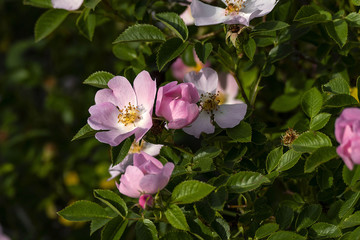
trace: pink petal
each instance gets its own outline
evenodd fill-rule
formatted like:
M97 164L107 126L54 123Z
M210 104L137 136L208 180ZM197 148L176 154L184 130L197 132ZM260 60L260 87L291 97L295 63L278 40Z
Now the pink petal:
M212 6L201 2L201 1L197 0L193 0L191 4L191 11L192 15L195 20L195 25L198 26L210 25L222 23L228 20L230 16L226 16L225 11L225 9L217 7Z
M239 89L238 85L234 77L230 74L220 73L219 76L218 91L222 92L226 97L226 103L233 103L232 101L237 97Z
M192 68L185 65L181 58L177 58L176 60L171 66L172 73L175 78L180 81L183 81L185 74L191 71Z
M116 106L118 106L118 101L113 92L111 89L102 89L98 91L97 90L95 97L95 103L98 104L102 103L109 102Z
M218 110L214 113L214 119L217 124L222 128L230 128L234 127L239 124L241 120L245 117L247 106L244 102L240 104L226 104L220 105Z
M156 82L152 80L151 76L150 75L147 71L141 71L137 76L134 81L134 89L136 94L138 107L139 106L143 106L146 111L151 111L152 113L152 110L154 103L156 91Z
M339 145L341 146L338 146L336 152L337 150L337 153L342 159L346 165L350 170L352 170L354 165L350 158L346 155L348 155L347 152L347 147L343 145Z
M133 164L133 154L128 154L120 163L114 166L111 165L109 168L109 172L111 175L111 176L108 180L108 181L116 177L122 173L124 173L127 167L128 166Z
M174 168L174 164L172 163L167 163L164 167L162 172L158 174L153 174L147 175L142 178L140 182L140 186L143 192L147 193L148 194L154 194L161 190L167 185L170 178L172 172Z
M210 115L207 113L203 111L201 111L198 117L190 126L183 128L183 131L187 133L188 134L195 136L197 138L199 138L201 133L203 132L209 134L214 132L216 130L215 129L214 125L211 124L210 120Z
M155 156L159 154L161 149L164 146L160 144L153 144L145 142L144 144L143 151L144 152L150 155L151 156Z
M138 104L137 102L135 93L130 83L126 78L119 76L115 76L115 77L111 79L108 83L109 88L113 91L114 95L117 100L117 105L120 109L126 106L130 103L135 106L139 105Z
M54 8L59 9L63 9L71 11L71 10L75 10L79 9L83 2L83 0L53 0L51 1Z
M199 73L195 72L191 72L185 75L184 82L189 82L194 84L198 91L201 96L201 94L210 93L216 93L216 91L218 83L218 76L215 70L214 70L210 68L202 68Z
M92 129L97 130L102 130L117 129L119 124L118 123L118 116L119 112L115 105L111 103L107 102L99 104L95 105L94 105L89 108L89 112L91 115L88 119L88 123Z
M134 154L133 158L134 160L133 162L134 166L138 167L144 174L157 174L162 171L163 166L161 162L155 158L143 152L142 152L138 154Z
M160 87L158 90L156 102L155 114L160 117L162 117L160 110L163 106L163 105L167 105L171 100L169 97L167 100L165 100L165 95L163 95L169 91L169 90L177 85L177 82L175 81L169 83L164 86ZM167 101L167 103L163 103L164 100Z
M169 109L170 109L169 113L172 120L169 121L168 126L169 129L180 129L192 123L196 119L199 114L199 107L195 104L191 104L187 102L183 101L171 101L169 105Z
M186 25L190 25L194 24L194 18L192 17L191 10L190 6L189 5L186 9L180 16L183 20Z
M125 133L123 133L116 129L115 129L107 131L99 132L98 131L95 135L95 138L99 141L105 143L106 143L112 146L116 146L118 145L124 140L134 134L135 130Z
M360 164L360 132L359 135L351 139L351 157L352 161L356 164Z
M139 141L149 130L152 126L152 113L150 112L148 112L141 115L142 119L138 122L136 123L135 136L135 141Z
M127 196L134 198L138 198L141 194L141 190L140 183L142 179L144 176L143 172L141 170L134 166L127 166L125 174L121 175L120 182L118 188L120 192L121 193Z
M139 204L144 210L148 206L152 207L154 205L154 201L152 196L147 194L143 195L141 195L139 199Z
M347 120L359 120L360 122L360 109L358 108L346 108L346 110L345 108L341 114L341 117Z

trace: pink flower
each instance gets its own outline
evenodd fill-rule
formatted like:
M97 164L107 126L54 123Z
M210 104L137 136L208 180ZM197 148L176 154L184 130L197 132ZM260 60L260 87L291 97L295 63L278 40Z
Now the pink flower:
M111 165L109 169L109 174L110 172L111 176L108 180L108 181L118 176L119 174L124 173L127 167L128 166L133 164L133 154L143 152L148 154L151 156L155 156L159 154L160 150L163 145L159 144L153 144L146 142L142 140L140 145L138 142L134 142L131 146L128 155L118 164L114 166Z
M169 83L164 86L159 88L157 96L156 105L156 116L163 117L169 122L166 126L170 129L179 129L184 127L188 125L194 121L197 117L199 113L198 105L196 104L199 100L199 95L193 83L182 83L178 84L174 81Z
M139 199L139 205L144 209L146 209L147 206L151 207L155 204L154 203L152 195L144 194L146 195L141 195Z
M194 17L193 19L191 12L191 8L189 4L186 9L180 16L183 20L186 25L190 25L194 24Z
M232 85L235 80L232 78L228 77L226 81L228 81L228 85L225 90L218 87L218 74L212 68L204 68L198 73L194 72L188 73L185 77L184 82L190 82L194 83L200 95L200 113L197 119L188 127L182 128L185 132L198 138L202 132L209 134L214 132L215 128L213 120L222 128L232 128L239 124L246 114L247 106L246 104L239 100L235 99L236 94L234 94Z
M171 68L173 75L177 80L182 81L183 81L185 75L190 72L194 71L199 72L202 68L211 66L210 65L210 62L206 62L206 64L203 64L197 56L195 52L194 53L194 58L196 65L197 66L187 66L183 61L181 58L177 58L175 62L171 65Z
M121 194L134 198L138 198L144 194L154 194L163 189L167 184L174 168L174 164L169 162L164 165L163 167L162 163L153 157L145 153L138 154L134 154L134 165L127 166L125 173L121 176L120 180L120 184L116 184Z
M83 0L53 0L51 1L54 8L59 9L64 9L70 11L79 9L83 2Z
M10 238L6 235L3 233L1 225L0 226L0 240L10 240Z
M265 15L272 11L278 1L276 0L221 0L226 6L226 8L222 8L209 5L204 3L199 0L193 0L191 4L191 11L192 15L195 20L195 25L200 26L217 24L221 23L230 24L239 24L249 26L250 21L254 18L260 17Z
M335 123L335 135L337 140L340 144L337 149L337 152L349 169L352 171L354 164L360 164L360 108L348 108L344 109L340 116Z
M95 96L95 104L88 109L91 115L88 119L88 123L93 130L108 130L106 131L97 132L95 136L100 142L106 143L112 146L117 146L125 139L134 134L135 134L135 141L139 141L152 126L152 112L156 90L156 83L151 78L147 71L143 71L138 74L134 81L134 90L126 78L118 76L111 79L108 83L109 89L102 89L97 92Z

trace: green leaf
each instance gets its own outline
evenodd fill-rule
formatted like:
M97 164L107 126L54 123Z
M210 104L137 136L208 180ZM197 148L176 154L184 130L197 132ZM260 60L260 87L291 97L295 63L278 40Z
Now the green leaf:
M188 37L188 31L187 27L184 22L178 14L170 12L165 12L167 13L159 13L155 15L155 17L169 28L180 38L185 41Z
M360 6L360 0L351 0L352 3L356 6Z
M172 232L168 232L160 239L163 240L193 240L193 239L188 233L181 231L170 231Z
M37 42L48 36L51 33L62 23L69 14L70 12L65 10L59 9L50 9L41 15L37 21L35 25L35 41Z
M349 186L354 186L360 179L360 167L359 165L355 165L353 169L354 170L349 170L347 166L345 165L344 165L342 173L343 179L345 184Z
M355 12L351 12L350 14L345 17L345 19L349 24L350 26L355 27L360 27L360 14Z
M310 227L313 224L317 221L321 214L322 210L322 209L321 205L317 204L311 204L303 209L300 213L296 221L296 230L297 232L304 228Z
M267 223L258 228L255 233L255 237L259 239L263 238L275 232L279 229L279 225L275 223Z
M275 215L276 221L279 225L281 230L282 229L285 229L289 227L291 225L294 218L294 213L293 209L286 205L282 205L284 206L280 206Z
M169 204L165 212L165 215L170 224L175 228L181 230L188 231L190 230L188 224L187 224L185 216L180 208L175 204Z
M87 0L86 2L85 0L84 6L93 10L95 10L96 6L102 1L100 0Z
M158 238L158 233L156 227L152 221L148 219L142 219L144 220L139 220L136 224L135 229L136 235L136 239L139 240L157 240Z
M314 131L322 129L328 122L331 116L331 114L327 113L321 113L315 116L316 117L311 118L310 125L310 129Z
M320 132L313 132L309 131L302 134L293 142L292 146L295 151L302 152L310 152L310 153L321 147L332 146L332 144L330 138L326 135Z
M123 234L127 226L128 222L128 220L126 219L124 219L120 216L113 218L111 221L106 224L101 233L101 240L119 240Z
M116 165L118 164L127 156L133 142L133 139L129 138L128 138L118 146L115 148L120 149L119 153L114 164L112 165Z
M348 25L346 21L342 19L336 19L331 22L326 23L325 26L326 29L328 34L339 46L341 48L346 44L348 36Z
M114 76L113 74L103 71L99 71L90 75L83 83L84 84L86 84L100 88L105 88L109 87L107 85L108 81L112 79Z
M94 196L98 199L100 200L108 206L119 215L123 216L121 217L126 217L128 213L128 210L125 201L117 194L109 190L97 189L98 190L94 190Z
M222 240L226 240L230 239L231 234L230 231L230 227L228 223L223 219L222 218L218 218L212 222L211 225L211 226L216 232L220 237Z
M130 61L135 59L139 56L137 56L137 52L134 49L130 47L126 44L115 44L112 49L113 53L118 59L126 61Z
M323 85L323 90L337 94L350 94L349 84L347 82L344 78L337 78L330 80L327 84Z
M276 170L280 172L281 171L285 171L293 167L299 160L301 156L301 153L294 151L296 150L291 149L286 152L286 153L282 155L277 166L277 168Z
M83 126L71 140L72 141L81 139L85 138L92 137L96 134L97 130L93 130L87 123L85 126Z
M332 159L337 157L338 156L335 147L323 147L314 151L307 159L305 163L304 171L305 173L309 173L313 171L319 166L324 163L329 161Z
M348 217L342 220L340 224L338 225L343 229L348 228L360 225L360 211L358 211Z
M198 42L195 45L195 50L196 54L201 61L202 62L205 64L206 64L207 59L212 51L213 47L211 43L207 43L203 44Z
M226 187L220 187L214 191L208 196L208 200L211 207L212 208L219 211L223 210L225 204L228 197L228 193L227 192Z
M256 43L254 39L250 37L243 45L243 49L247 57L252 61L255 53L256 51Z
M358 101L353 97L349 95L345 94L337 94L339 95L335 95L325 102L324 106L330 108L335 108L346 107L356 105L358 105Z
M239 193L247 192L255 189L262 185L263 183L267 183L271 181L267 178L261 174L256 172L248 172L244 171L242 172L238 172L237 174L231 175L229 179L228 180L227 185L230 191L234 192Z
M44 8L52 8L52 4L51 0L23 0L23 4L26 5L30 5L35 7Z
M275 111L278 112L288 112L294 109L299 105L301 96L298 92L294 92L296 93L292 93L281 95L274 100L270 107L270 109Z
M346 216L353 211L354 206L355 206L358 201L360 197L360 192L354 192L351 196L341 207L339 212L339 216L341 219Z
M218 56L217 60L227 69L231 71L234 71L235 69L235 67L233 59L230 54L223 49L222 49L221 46L218 47L217 58Z
M184 43L181 39L177 38L172 38L163 43L160 47L160 49L157 55L157 65L160 72L165 66L168 63L172 60L178 57L186 48L188 44L187 42Z
M96 203L84 200L80 200L82 201L77 201L71 205L62 210L58 212L59 215L66 219L70 221L90 221L96 219L107 219L112 218L107 214L106 210Z
M268 173L272 172L277 166L279 164L280 160L283 155L283 147L279 147L274 149L267 155L266 164L266 168Z
M91 222L90 227L90 236L95 232L101 228L108 223L111 219L106 219L101 218L97 219L93 219Z
M96 23L96 17L95 15L90 13L91 10L88 8L84 10L83 10L79 17L77 18L76 25L80 33L89 40L92 41L94 34Z
M198 201L203 198L205 197L213 191L216 188L208 184L195 180L188 180L190 181L185 181L176 186L172 192L171 201L174 202L182 204L186 204Z
M309 25L316 24L324 22L330 22L331 20L331 14L325 11L320 11L309 5L304 5L306 6L301 7L299 11L297 13L294 19L294 21L297 21L303 23L298 25L300 26L303 25Z
M360 240L360 227L357 228L350 233L352 234L350 234L348 239L351 240Z
M226 132L229 137L234 140L238 142L251 142L252 132L252 130L251 125L244 121L241 121L240 124L233 128L230 128L226 129Z
M293 232L285 231L280 231L271 235L267 240L299 240L305 240L306 238L300 235Z
M146 24L137 24L127 28L123 33L121 33L113 43L114 44L124 42L162 42L166 40L164 34L156 27L152 25Z
M311 227L309 232L310 236L314 237L315 238L336 238L341 236L342 234L341 230L336 226L335 225L323 222L318 222L320 223L316 223Z
M319 112L321 108L323 103L323 99L321 93L315 88L313 88L304 93L304 94L302 98L301 103L303 109L306 114L311 118L317 115Z
M197 152L196 152L194 157L193 158L194 161L196 161L204 158L208 159L209 158L214 158L218 156L222 151L222 150L214 146L210 146L199 149Z
M261 32L268 31L275 31L283 29L289 27L290 25L284 22L278 21L267 21L259 24L254 27L253 31L263 31Z
M294 47L289 44L280 44L271 49L269 53L269 59L271 63L273 63L277 61L281 60L285 58L291 54L292 54L294 50L293 48Z

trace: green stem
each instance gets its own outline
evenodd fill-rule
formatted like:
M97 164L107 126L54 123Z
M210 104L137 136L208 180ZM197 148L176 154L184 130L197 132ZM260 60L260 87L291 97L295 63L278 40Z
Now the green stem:
M254 86L250 95L250 103L252 107L253 109L254 107L255 102L257 95L258 91L258 87L261 80L261 73L260 75L256 81Z
M245 92L241 82L240 81L237 77L235 73L233 72L231 72L231 74L234 78L235 79L240 90L242 96L248 106L250 106L251 105L249 100Z

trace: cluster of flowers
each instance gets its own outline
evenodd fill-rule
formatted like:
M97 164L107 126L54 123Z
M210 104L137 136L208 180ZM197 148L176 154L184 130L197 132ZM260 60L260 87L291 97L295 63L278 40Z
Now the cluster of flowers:
M122 173L118 187L119 191L123 194L135 198L140 197L139 205L152 205L152 199L151 195L156 193L167 185L174 167L174 163L167 163L163 166L161 162L153 157L159 153L161 146L145 143L142 139L153 125L152 118L154 104L156 96L155 114L166 122L166 129L182 129L187 133L199 138L201 133L214 133L216 123L222 128L232 128L239 124L246 114L247 105L236 98L238 90L237 83L231 75L227 75L224 82L220 82L217 72L210 68L204 68L197 72L191 72L185 75L184 82L173 81L159 88L156 95L156 84L147 71L143 71L137 75L132 86L126 78L117 76L108 81L108 88L99 90L95 96L95 104L88 109L91 115L88 119L88 124L95 130L101 130L94 135L99 141L113 146L117 146L128 137L135 135L135 141L128 156L118 165L110 167L110 172L113 178Z

